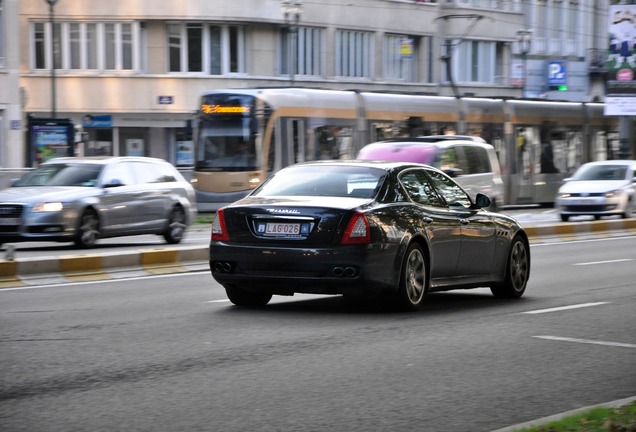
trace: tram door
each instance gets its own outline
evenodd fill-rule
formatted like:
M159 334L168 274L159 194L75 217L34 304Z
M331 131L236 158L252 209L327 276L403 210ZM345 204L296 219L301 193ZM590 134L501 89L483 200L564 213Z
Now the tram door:
M280 156L282 161L281 168L290 165L307 160L306 155L305 121L301 118L283 118L282 121Z
M518 127L515 132L515 161L513 169L511 173L511 187L514 191L513 195L515 204L529 204L533 203L533 163L535 159L536 147L538 140L536 128L530 127Z
M542 125L544 126L526 126L517 129L516 140L516 156L515 167L516 171L513 177L516 195L515 204L550 204L554 202L555 195L564 178L575 170L581 164L583 140L581 132Z

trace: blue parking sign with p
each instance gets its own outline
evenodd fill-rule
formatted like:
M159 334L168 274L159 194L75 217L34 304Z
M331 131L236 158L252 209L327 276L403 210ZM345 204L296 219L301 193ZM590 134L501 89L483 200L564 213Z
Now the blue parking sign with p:
M566 66L565 62L550 62L548 66L548 85L563 85L567 84L567 75Z

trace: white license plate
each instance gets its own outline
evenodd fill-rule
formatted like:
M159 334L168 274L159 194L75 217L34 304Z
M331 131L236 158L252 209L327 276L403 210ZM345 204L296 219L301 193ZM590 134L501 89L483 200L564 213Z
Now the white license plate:
M4 226L13 225L17 225L20 223L20 219L18 218L0 218L0 225Z
M583 198L579 199L573 199L573 200L569 202L569 204L574 205L593 205L598 203L600 201L596 198Z
M265 235L300 235L300 223L266 223Z

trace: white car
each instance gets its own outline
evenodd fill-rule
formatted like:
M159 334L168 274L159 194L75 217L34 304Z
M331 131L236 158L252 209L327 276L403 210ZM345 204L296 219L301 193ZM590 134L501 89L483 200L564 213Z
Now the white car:
M181 242L186 229L193 221L196 215L196 206L194 189L172 164L160 159L144 157L89 157L83 158L63 157L49 160L14 183L12 187L0 191L0 244L9 242L42 241L74 242L79 248L92 248L99 238L146 234L162 235L167 243L174 244Z
M618 215L624 218L631 217L634 209L634 203L636 199L636 160L610 160L587 163L581 166L570 178L566 178L564 184L559 188L555 202L556 206L563 222L568 221L571 216L590 215L597 219L603 216Z
M490 211L497 211L498 207L504 203L504 186L499 162L494 147L478 137L459 135L437 135L406 138L396 138L368 144L361 149L356 158L362 160L384 160L414 162L433 166L443 171L454 179L473 199L478 192L489 196L491 203Z

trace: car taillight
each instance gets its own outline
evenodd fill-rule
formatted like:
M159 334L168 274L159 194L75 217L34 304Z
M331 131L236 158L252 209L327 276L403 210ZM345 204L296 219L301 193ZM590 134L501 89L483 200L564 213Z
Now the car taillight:
M214 241L225 241L229 240L229 235L226 226L224 216L224 212L222 208L216 211L216 215L213 221L211 231L211 239Z
M370 243L370 230L367 217L362 213L355 213L349 222L342 239L341 244L363 244Z

